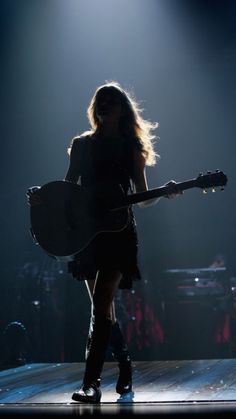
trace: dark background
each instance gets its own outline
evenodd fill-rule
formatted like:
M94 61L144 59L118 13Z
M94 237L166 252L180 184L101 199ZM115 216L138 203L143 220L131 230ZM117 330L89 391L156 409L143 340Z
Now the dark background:
M189 330L186 325L188 313L178 297L172 305L169 295L175 296L176 288L175 277L166 278L166 269L207 268L218 254L223 254L227 271L217 279L231 284L236 274L235 239L235 148L236 1L130 0L0 0L0 14L1 146L1 249L0 302L1 310L0 333L13 321L20 321L26 326L32 345L33 360L82 360L90 307L84 285L73 282L66 272L66 267L52 260L33 244L29 231L30 223L25 194L28 187L64 178L68 165L67 148L73 136L88 128L86 110L95 88L107 80L116 80L125 88L133 92L143 109L143 117L159 122L157 148L161 158L156 167L147 170L150 187L157 187L171 179L178 181L194 178L202 171L221 169L228 175L228 183L225 191L203 195L200 189L191 189L176 200L163 200L156 206L145 209L135 207L140 245L140 265L144 279L134 290L118 295L118 311L134 340L131 345L136 356L157 358L164 355L159 349L169 332L171 347L165 354L169 359L177 356L174 333L181 326L185 335L183 347L190 338L197 342L205 340L198 325L207 324L211 332L218 324L214 316L216 312L222 313L222 306L215 298L210 304L207 293L195 305L184 295L191 313ZM139 313L149 309L149 314L143 315L143 334L148 335L148 343L138 346L131 318L134 302ZM223 312L230 315L231 322L230 349L233 341L234 297L226 295ZM170 288L165 295L163 284L167 279ZM170 318L169 329L165 330L165 319ZM146 344L149 352L142 352ZM191 351L183 356L193 356Z

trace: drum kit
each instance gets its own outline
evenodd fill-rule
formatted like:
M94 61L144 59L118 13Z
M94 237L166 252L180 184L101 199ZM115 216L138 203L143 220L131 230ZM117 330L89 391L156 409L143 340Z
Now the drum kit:
M186 299L188 300L209 297L227 297L231 290L229 279L226 276L226 267L208 267L206 268L168 269L165 271L168 280L163 281L163 293L166 298L181 299Z

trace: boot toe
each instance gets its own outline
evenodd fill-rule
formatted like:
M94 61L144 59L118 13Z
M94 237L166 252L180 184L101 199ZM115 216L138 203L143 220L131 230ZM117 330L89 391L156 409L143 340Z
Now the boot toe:
M86 403L99 403L101 399L101 390L96 386L91 386L82 386L80 389L76 390L75 391L72 396L72 400L79 402Z

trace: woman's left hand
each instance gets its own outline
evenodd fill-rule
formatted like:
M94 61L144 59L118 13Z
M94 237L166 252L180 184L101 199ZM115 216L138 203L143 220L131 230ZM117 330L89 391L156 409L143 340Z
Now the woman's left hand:
M183 194L183 191L178 189L177 185L176 187L176 182L173 180L172 180L168 182L164 185L168 188L167 194L165 196L166 198L171 199L172 199L178 196Z

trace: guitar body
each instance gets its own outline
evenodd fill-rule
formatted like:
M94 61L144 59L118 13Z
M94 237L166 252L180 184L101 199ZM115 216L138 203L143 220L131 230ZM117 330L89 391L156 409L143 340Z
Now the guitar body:
M30 212L31 222L31 231L36 242L50 255L63 260L71 260L74 255L82 251L95 238L97 234L104 232L118 232L124 229L127 225L129 221L129 213L128 208L124 208L110 211L109 208L114 207L116 203L120 203L124 198L124 193L120 185L114 185L110 186L97 184L95 188L83 187L73 183L65 181L55 181L46 184L40 188L37 193L42 203L31 206Z

